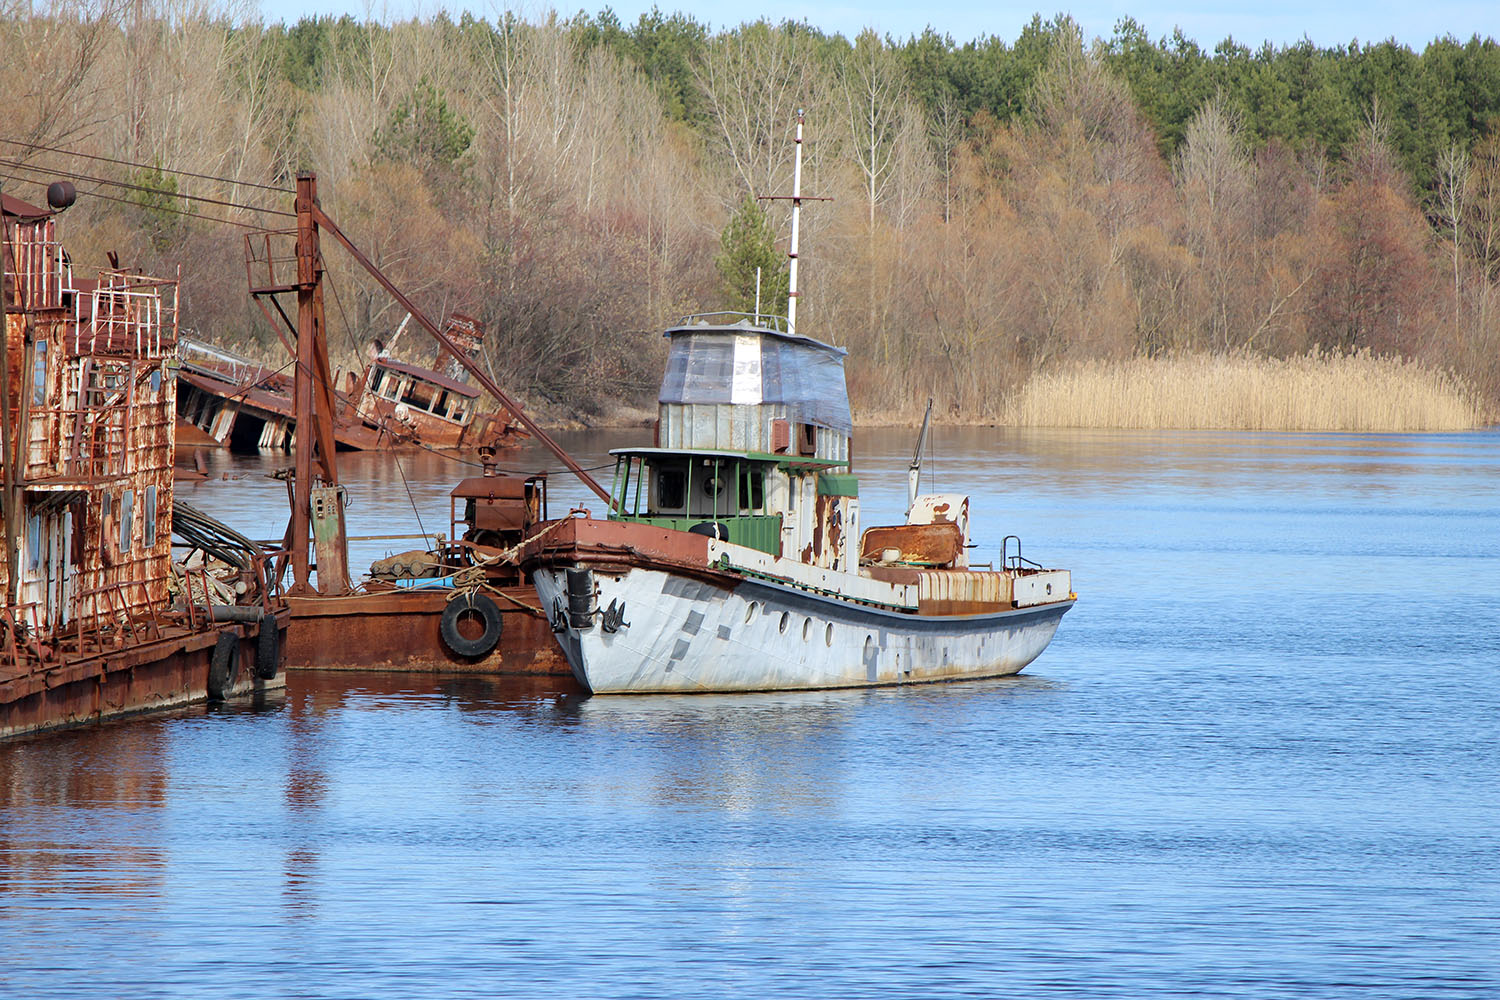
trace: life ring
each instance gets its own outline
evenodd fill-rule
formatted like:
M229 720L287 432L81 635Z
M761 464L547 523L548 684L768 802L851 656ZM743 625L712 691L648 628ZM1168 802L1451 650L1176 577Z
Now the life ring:
M225 701L237 678L239 636L237 630L227 629L219 632L211 657L206 688L209 701Z
M729 526L723 522L711 521L705 521L694 525L687 529L689 533L702 535L714 540L727 541L729 537Z
M255 666L256 676L263 680L275 679L280 666L280 639L278 622L273 614L263 613L259 621L259 633L257 643Z
M445 645L455 654L464 657L481 657L490 653L500 641L503 625L502 615L497 605L485 595L476 592L456 595L448 601L440 620L440 635ZM460 629L460 622L476 616L484 624L483 633L476 637L466 637Z

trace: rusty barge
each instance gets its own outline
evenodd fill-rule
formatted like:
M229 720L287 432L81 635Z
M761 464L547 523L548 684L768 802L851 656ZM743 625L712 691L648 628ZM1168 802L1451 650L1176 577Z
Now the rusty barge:
M350 582L343 510L346 492L337 471L342 399L329 369L323 310L322 233L330 234L440 346L443 384L457 385L460 371L496 400L513 423L547 448L602 499L609 495L476 364L474 357L476 325L437 325L364 255L320 207L314 175L299 175L295 202L296 230L247 235L246 254L252 296L269 301L290 329L296 362L291 392L294 422L291 515L285 538L293 576L287 595L292 617L288 638L289 668L551 674L565 677L571 673L552 635L546 613L536 605L534 587L517 562L521 542L547 517L545 477L496 474L494 439L479 447L485 474L464 479L452 490L449 543L389 560L356 585ZM366 415L383 420L397 415L394 406L411 383L412 371L377 357L365 372L361 401L378 397ZM294 309L281 304L282 296L295 297Z
M0 346L0 497L7 554L0 574L0 738L204 701L260 694L283 684L281 641L290 613L278 599L270 552L243 553L238 580L211 579L200 552L196 569L173 562L176 284L112 267L94 281L76 280L56 233L56 214L73 202L71 186L62 181L49 188L49 210L4 195L3 267L0 272L4 325Z

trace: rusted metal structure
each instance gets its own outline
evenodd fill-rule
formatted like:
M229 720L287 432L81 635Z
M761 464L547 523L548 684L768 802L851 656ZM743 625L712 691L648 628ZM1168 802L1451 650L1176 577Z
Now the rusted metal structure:
M406 362L379 351L364 369L334 378L336 408L333 437L340 450L382 450L418 447L471 452L482 446L498 449L515 446L526 436L511 420L480 405L480 390L454 374L463 370L449 359L442 371ZM293 377L217 347L184 338L179 344L181 363L178 408L179 424L196 428L204 437L200 443L242 450L285 450L290 446L296 423ZM456 313L448 319L447 333L473 353L482 339L482 327L473 320ZM272 296L286 286L261 284L251 286L259 296ZM265 281L271 274L252 263L252 279Z
M288 637L288 663L294 667L345 670L449 671L489 674L570 675L570 671L550 630L546 614L537 606L531 581L521 572L513 553L548 515L545 476L500 475L487 462L484 475L461 480L451 491L448 541L433 550L402 553L377 562L356 593L342 597L305 596L292 599L294 618Z
M482 448L487 474L465 480L454 491L450 542L412 556L402 573L381 573L350 587L335 455L340 400L328 372L322 305L321 233L328 232L397 300L415 322L435 338L452 365L488 391L517 423L547 447L602 498L609 494L476 365L473 354L482 331L478 324L461 315L441 330L371 262L319 207L312 174L297 179L297 230L247 236L252 293L267 300L296 332L293 390L296 465L291 478L292 514L286 537L294 578L288 595L293 619L288 642L288 666L333 669L382 669L564 674L568 672L529 582L517 567L515 552L536 523L546 518L545 477L518 478L493 474L493 448ZM372 401L366 415L389 419L414 383L411 367L377 357L353 397ZM440 404L451 406L460 384L451 370L423 373L424 383L449 395L422 399L422 409L434 417ZM297 320L293 324L278 295L297 294ZM317 583L311 583L308 546L316 542Z
M314 174L298 174L297 179L297 229L245 235L245 255L251 275L251 294L271 301L290 327L297 331L297 372L314 380L320 404L320 433L332 440L336 393L329 375L329 348L323 322L323 267L318 246L321 231L327 231L411 317L438 342L438 346L531 435L603 502L609 502L609 493L512 399L469 355L468 336L460 329L458 339L442 329L351 240L318 202L318 181ZM276 295L297 291L297 323L291 322ZM312 411L314 387L308 384L308 399L296 398L299 418ZM314 368L314 353L303 359L303 351L315 352L322 362ZM317 346L305 346L305 337L317 340Z
M56 233L55 212L3 197L3 337L0 341L0 492L7 556L0 581L0 736L266 690L279 683L280 635L287 612L275 603L276 585L262 558L243 587L251 605L229 609L211 595L206 579L176 573L172 562L175 320L176 284L117 269L103 271L97 281L76 281Z

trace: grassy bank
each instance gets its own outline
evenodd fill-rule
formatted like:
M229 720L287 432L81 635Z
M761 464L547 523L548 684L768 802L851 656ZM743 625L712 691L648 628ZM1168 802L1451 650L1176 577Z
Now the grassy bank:
M1032 375L1005 408L1003 422L1015 426L1061 427L1399 432L1465 430L1484 424L1486 415L1479 395L1450 374L1411 361L1360 354L1333 355L1314 353L1284 360L1244 354L1187 356L1114 362L1096 361Z

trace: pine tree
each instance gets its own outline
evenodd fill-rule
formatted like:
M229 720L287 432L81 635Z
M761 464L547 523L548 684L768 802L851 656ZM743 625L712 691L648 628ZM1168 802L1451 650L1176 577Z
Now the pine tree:
M721 277L726 309L749 313L754 312L756 301L756 271L760 268L760 310L763 315L784 315L787 307L789 284L785 255L777 250L773 231L765 212L753 198L747 196L721 234L721 252L714 259Z

